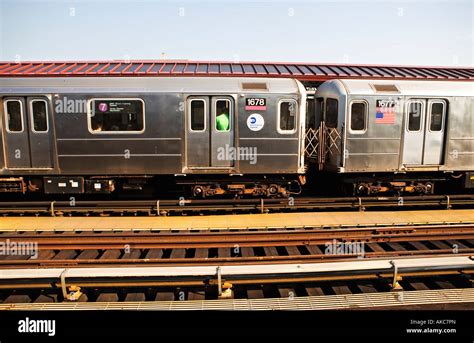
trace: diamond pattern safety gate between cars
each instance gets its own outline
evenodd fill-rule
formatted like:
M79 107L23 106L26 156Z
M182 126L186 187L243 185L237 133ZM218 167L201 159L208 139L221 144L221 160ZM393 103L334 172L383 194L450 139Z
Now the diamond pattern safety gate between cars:
M342 150L341 145L342 130L340 131L336 128L330 128L326 127L324 122L321 122L320 128L309 128L306 130L305 145L305 157L312 162L318 163L319 169L323 169L324 164L327 159L333 158L337 158L340 154Z

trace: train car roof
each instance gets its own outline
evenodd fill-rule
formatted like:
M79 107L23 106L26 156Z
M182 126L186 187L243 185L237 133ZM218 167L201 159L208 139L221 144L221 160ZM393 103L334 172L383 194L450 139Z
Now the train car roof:
M470 82L456 81L451 82L433 81L425 81L371 80L361 80L346 79L330 81L328 82L338 82L342 84L347 94L356 95L375 95L379 94L396 95L425 96L474 96L474 83Z
M166 92L189 93L212 93L216 94L227 93L255 92L262 93L297 93L302 86L297 80L288 78L277 79L263 78L215 77L149 77L145 78L127 77L76 77L54 78L47 77L43 78L15 78L3 78L0 84L0 94L23 94L54 93L58 92L69 93L122 92Z

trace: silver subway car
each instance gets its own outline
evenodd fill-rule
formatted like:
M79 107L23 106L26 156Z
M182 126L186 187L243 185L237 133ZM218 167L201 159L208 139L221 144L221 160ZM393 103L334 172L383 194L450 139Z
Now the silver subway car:
M463 179L467 188L474 187L474 125L473 106L474 82L399 81L373 80L332 80L323 83L315 92L315 122L321 123L318 129L322 134L315 135L322 140L318 158L321 168L328 172L344 175L343 180L358 193L368 194L393 189L411 192L432 193L435 182L459 178Z
M288 187L304 173L304 145L306 97L305 89L299 81L292 79L185 77L74 77L22 78L3 78L0 88L1 145L3 152L0 156L0 190L21 192L43 190L47 193L108 193L120 186L124 189L138 187L161 175L167 175L178 183L191 185L194 195L209 195L231 193L266 195L286 194Z

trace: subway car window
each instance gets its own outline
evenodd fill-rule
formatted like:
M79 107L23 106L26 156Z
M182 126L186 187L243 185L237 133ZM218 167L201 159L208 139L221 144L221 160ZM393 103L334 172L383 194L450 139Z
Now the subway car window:
M366 104L363 102L354 102L351 106L351 120L350 122L351 126L350 126L352 131L364 131L366 128Z
M201 131L205 130L205 102L202 100L192 100L191 103L191 130L194 131Z
M442 129L444 110L444 104L439 102L435 102L431 104L431 110L430 127L430 131L441 131Z
M106 132L139 132L144 130L144 103L140 100L126 100L96 99L91 101L91 110L90 119L91 129L93 133Z
M293 101L283 101L280 103L279 116L279 127L281 131L292 131L295 129L296 115L296 103Z
M307 99L306 106L306 128L315 128L315 122L316 124L315 115L315 110L314 108L315 104L314 99L308 100L310 99Z
M18 100L8 100L6 103L7 123L7 127L9 132L19 132L23 131L22 115L22 111L21 102Z
M338 100L330 98L329 97L326 101L326 119L325 117L326 126L330 128L337 128L338 124Z
M35 100L33 102L32 100L32 105L33 131L35 132L44 132L48 131L47 103L43 100Z
M224 100L218 100L215 102L216 130L220 132L225 132L230 131L230 121L231 107L230 109L231 104L230 100L222 99Z
M408 126L408 130L411 131L419 131L421 128L421 119L422 103L416 102L411 102L409 106Z
M324 98L320 97L315 99L315 119L317 123L316 126L319 127L319 123L323 120L324 112Z

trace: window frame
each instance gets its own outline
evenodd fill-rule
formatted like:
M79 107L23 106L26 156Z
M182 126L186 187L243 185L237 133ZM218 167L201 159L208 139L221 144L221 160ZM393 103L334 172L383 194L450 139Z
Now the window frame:
M326 99L325 97L324 114L324 121L327 128L336 128L336 130L339 126L339 99L335 98L327 97ZM336 110L336 124L334 127L330 126L327 125L328 107L329 100L335 101L337 105Z
M4 100L4 106L5 128L7 133L12 134L22 133L25 131L24 118L24 114L23 101L19 99L8 99ZM20 112L21 126L21 130L19 131L10 131L9 126L9 116L7 106L8 108L8 102L15 102L13 101L21 103L20 104Z
M369 106L367 101L362 99L359 99L355 100L351 100L349 104L349 132L352 134L363 134L367 132L368 124L368 106ZM362 130L358 130L352 129L352 105L356 103L360 103L364 104L365 108L364 115L364 127Z
M145 132L146 126L146 109L144 100L140 98L92 98L87 100L87 115L88 129L90 133L96 135L119 134L141 134ZM98 101L96 100L109 101L114 101L112 100L121 101L132 101L137 100L142 102L143 127L141 131L96 131L92 130L92 116L91 109L92 111L91 105L92 101Z
M207 129L207 122L206 118L207 112L207 102L205 99L201 98L191 98L188 103L189 109L188 107L189 113L189 123L188 130L191 132L205 132ZM192 102L195 101L199 101L204 103L204 111L203 115L204 123L204 128L201 130L193 130L192 127Z
M444 132L445 128L445 122L447 106L446 102L447 101L435 99L437 100L431 100L428 102L429 110L428 128L429 132L434 132L432 133L439 132ZM438 103L443 105L441 128L442 129L434 131L432 129L431 131L432 111L432 105Z
M407 133L417 133L422 132L424 127L424 123L422 122L426 121L426 117L424 121L423 115L425 110L425 103L421 100L409 100L407 104L407 109L406 116L407 114L406 126L405 128ZM416 103L420 104L421 109L420 118L420 126L418 130L411 130L409 129L410 117L410 105Z
M277 132L280 134L293 134L297 132L297 126L298 109L298 102L294 99L289 98L287 99L280 99L277 106L278 106L277 115ZM282 130L280 126L281 120L281 105L283 102L294 103L296 110L295 108L294 124L294 128L291 130Z
M215 133L221 134L225 134L229 133L233 131L233 116L234 110L233 101L229 98L222 98L214 97L212 103L212 109L213 113L212 118L214 122L213 129ZM217 127L217 102L219 101L225 101L229 102L229 129L225 131L218 130Z
M44 99L33 99L29 101L29 117L31 124L31 131L34 133L48 133L49 131L49 113L48 102ZM33 109L33 103L35 102L41 102L45 103L46 117L46 130L39 131L35 130L34 124Z

